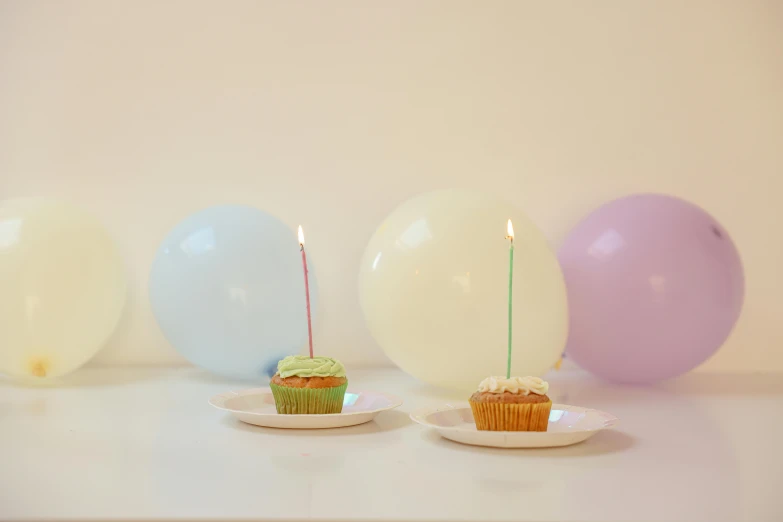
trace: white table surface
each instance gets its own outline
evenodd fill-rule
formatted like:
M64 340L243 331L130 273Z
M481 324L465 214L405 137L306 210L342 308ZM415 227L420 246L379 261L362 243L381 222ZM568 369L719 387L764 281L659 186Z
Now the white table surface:
M550 376L553 401L607 410L621 418L619 426L578 445L558 449L510 450L471 447L448 441L409 420L408 413L416 407L448 401L447 394L428 388L395 369L350 371L351 388L385 391L402 396L406 403L398 410L382 413L374 422L350 428L315 431L285 431L245 425L206 404L212 394L254 386L220 380L195 369L84 369L60 387L23 387L0 380L0 519L79 519L361 520L366 519L413 521L449 520L518 521L782 521L783 513L783 376L722 376L695 374L648 389L606 386L574 369Z

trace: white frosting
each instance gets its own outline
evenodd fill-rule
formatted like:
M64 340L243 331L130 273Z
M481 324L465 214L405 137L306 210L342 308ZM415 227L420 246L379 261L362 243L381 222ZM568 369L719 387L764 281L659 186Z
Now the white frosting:
M544 395L548 392L549 386L547 382L537 377L527 376L529 377L515 377L507 378L500 376L493 376L485 379L478 385L478 392L501 393L507 392L515 394L529 395L531 393L539 395Z

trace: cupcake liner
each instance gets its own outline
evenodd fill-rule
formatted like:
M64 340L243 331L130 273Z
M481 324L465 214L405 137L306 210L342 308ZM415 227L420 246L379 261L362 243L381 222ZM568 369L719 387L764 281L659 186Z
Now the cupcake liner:
M509 403L485 403L470 401L477 430L492 431L547 431L548 421L552 402L523 404Z
M336 387L322 388L302 388L281 386L271 383L270 384L278 414L328 414L341 413L342 409L344 396L347 388L347 383Z

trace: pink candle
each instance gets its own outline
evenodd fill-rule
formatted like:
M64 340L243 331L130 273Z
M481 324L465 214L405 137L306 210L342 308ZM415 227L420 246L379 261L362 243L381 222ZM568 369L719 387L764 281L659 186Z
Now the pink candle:
M302 227L299 225L298 235L303 266L305 286L306 306L308 330L309 348L310 357L313 358L313 339L312 335L311 312L310 300L309 283L306 255L304 247L304 239Z

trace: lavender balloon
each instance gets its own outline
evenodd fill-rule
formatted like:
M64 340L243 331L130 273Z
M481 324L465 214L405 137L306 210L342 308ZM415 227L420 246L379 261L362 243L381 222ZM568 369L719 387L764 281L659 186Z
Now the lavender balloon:
M579 223L569 235L558 254L566 281L570 312L570 333L566 354L585 369L606 380L625 383L650 383L683 374L702 363L721 347L739 317L743 302L744 278L740 257L727 232L701 208L677 198L654 194L640 194L617 199L602 206Z

